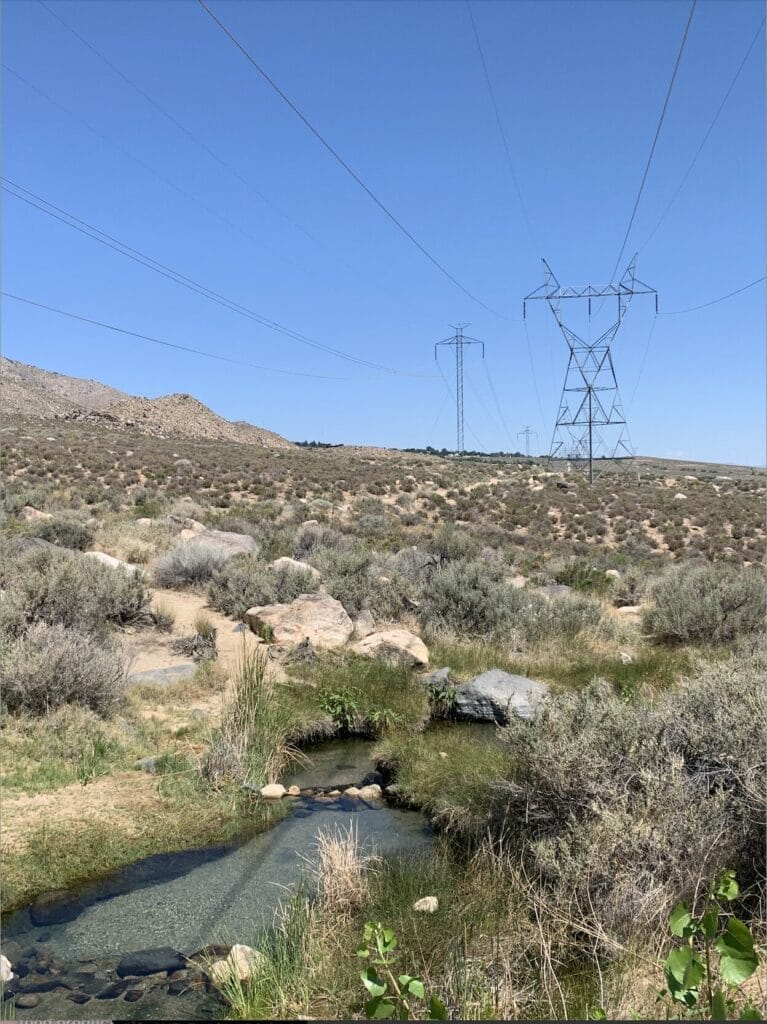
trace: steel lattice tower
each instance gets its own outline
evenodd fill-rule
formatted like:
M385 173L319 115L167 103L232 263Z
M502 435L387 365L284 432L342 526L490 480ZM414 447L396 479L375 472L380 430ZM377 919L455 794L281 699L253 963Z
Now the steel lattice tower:
M621 401L610 347L619 329L632 297L637 294L654 294L656 314L658 310L657 291L635 278L635 255L619 282L602 287L562 288L546 261L542 260L544 267L544 284L524 298L522 315L526 317L526 302L535 299L546 300L568 345L569 359L550 451L549 459L566 459L586 469L590 484L594 478L594 463L597 459L604 469L613 460L633 457L626 421ZM589 317L592 311L592 300L600 298L605 301L614 296L617 303L617 320L594 341L584 341L564 324L561 313L562 301L576 299L587 300Z
M463 352L464 347L473 344L478 344L482 346L482 355L484 359L484 342L464 335L463 330L469 324L460 324L452 326L456 332L454 336L443 340L435 344L435 361L437 357L437 349L441 346L451 346L455 347L456 367L456 410L457 432L457 453L462 455L464 448L464 408L463 385L464 374L463 363L464 359Z

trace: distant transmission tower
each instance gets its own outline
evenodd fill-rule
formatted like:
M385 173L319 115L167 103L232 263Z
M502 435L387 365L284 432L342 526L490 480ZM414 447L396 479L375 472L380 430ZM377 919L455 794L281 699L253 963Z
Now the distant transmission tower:
M456 411L457 433L457 454L462 454L464 450L464 400L463 396L464 358L463 351L464 347L474 344L482 345L482 356L484 360L484 342L464 335L463 330L469 324L460 324L458 325L451 325L456 332L454 336L443 340L435 344L435 360L437 360L437 349L441 346L455 346L456 368Z
M546 300L569 347L569 359L550 451L549 459L566 459L586 469L590 484L594 479L594 461L599 460L603 470L613 460L633 457L610 349L632 297L636 294L654 294L656 314L659 300L656 291L635 278L635 255L618 283L599 288L562 288L544 259L544 284L524 298L522 315L526 317L526 302L535 299ZM563 300L586 299L591 317L593 299L613 297L617 300L617 320L595 341L585 341L564 325L560 310Z
M528 458L530 454L530 437L533 436L537 439L539 434L536 431L532 430L530 426L527 426L516 434L518 438L524 435L525 439L525 453Z

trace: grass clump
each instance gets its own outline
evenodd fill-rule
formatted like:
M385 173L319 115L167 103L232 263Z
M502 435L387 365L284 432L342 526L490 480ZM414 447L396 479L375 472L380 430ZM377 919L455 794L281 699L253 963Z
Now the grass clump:
M226 562L232 556L222 546L201 541L199 542L178 543L157 561L154 571L154 581L158 586L174 588L207 582Z
M208 588L208 599L211 606L234 618L242 618L249 608L277 603L289 603L302 594L315 593L319 587L319 580L309 569L305 570L288 566L281 566L275 569L265 564L257 554L237 555L215 572Z
M726 643L763 630L767 608L764 578L759 571L751 569L733 570L718 565L705 564L676 566L661 578L652 590L652 604L643 617L643 627L659 641L670 643Z
M89 708L103 716L111 715L119 705L123 695L125 675L122 659L115 651L57 623L37 622L7 646L0 657L0 691L8 711L42 715L68 704L76 704Z
M278 700L273 683L268 675L266 657L259 650L251 651L244 644L232 679L233 693L230 701L224 710L221 724L202 763L202 776L214 783L236 782L256 789L276 781L288 763L298 755L289 742L293 719L289 709Z
M432 632L446 631L469 637L496 637L508 631L515 611L519 610L527 600L516 590L503 581L501 568L485 562L460 560L449 564L433 576L423 591L420 614L423 627Z

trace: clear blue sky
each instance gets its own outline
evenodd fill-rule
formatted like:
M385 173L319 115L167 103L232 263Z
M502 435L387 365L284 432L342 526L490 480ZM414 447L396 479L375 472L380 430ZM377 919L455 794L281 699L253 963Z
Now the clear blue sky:
M4 5L4 97L4 176L143 252L265 316L337 349L424 377L391 376L303 346L192 293L4 194L3 289L134 331L282 369L343 378L330 381L260 372L165 349L6 300L3 304L4 354L64 373L93 377L135 394L191 392L223 415L269 427L291 438L402 446L454 446L454 411L433 359L433 345L461 320L482 340L508 433L496 411L477 350L467 353L466 447L512 448L518 430L530 423L547 451L566 363L566 347L544 303L527 311L540 411L521 318L521 298L542 282L540 257L545 255L562 284L607 284L631 213L689 10L689 2L473 2L472 7L532 231L528 229L510 176L465 2L238 2L209 0L216 13L388 207L451 274L502 318L473 303L403 237L241 55L197 3L52 0L52 9L237 173L231 173L172 124L35 0L9 0ZM712 300L764 275L764 39L759 38L691 174L658 231L647 240L685 173L764 15L757 0L700 0L627 251L640 250L637 275L659 290L661 312L682 309ZM764 461L764 287L760 285L717 305L683 316L659 316L647 351L655 311L651 299L636 297L613 352L633 442L641 453L757 464ZM443 353L445 374L452 380L450 352Z

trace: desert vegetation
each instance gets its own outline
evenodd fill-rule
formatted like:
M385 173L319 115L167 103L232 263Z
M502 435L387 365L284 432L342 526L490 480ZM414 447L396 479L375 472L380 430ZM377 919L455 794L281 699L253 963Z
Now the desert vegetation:
M680 1011L662 966L674 945L668 919L681 901L701 916L725 872L734 872L739 891L719 900L722 928L733 914L764 944L765 714L764 678L764 473L744 468L642 462L589 488L563 467L507 458L306 447L272 449L234 443L101 432L96 424L17 418L3 425L4 508L0 525L0 677L3 729L5 906L11 908L147 854L201 845L268 827L291 809L258 794L304 761L306 744L338 736L372 739L388 803L420 812L437 834L430 855L377 856L350 833L322 835L304 884L287 895L276 927L267 937L237 936L262 952L257 972L221 983L228 1015L241 1019L363 1016L371 999L424 1018L439 1009L461 1019L648 1017ZM537 713L480 726L456 721L458 699L469 681L491 669L535 680L546 692ZM344 636L332 643L283 638L279 619L249 625L248 609L292 606L306 599L331 604ZM754 974L725 992L733 1015L765 1000ZM364 645L393 631L400 637L371 652ZM412 909L426 895L437 900L432 913ZM185 676L156 677L181 661ZM428 678L424 658L447 675ZM42 817L39 797L58 795Z

